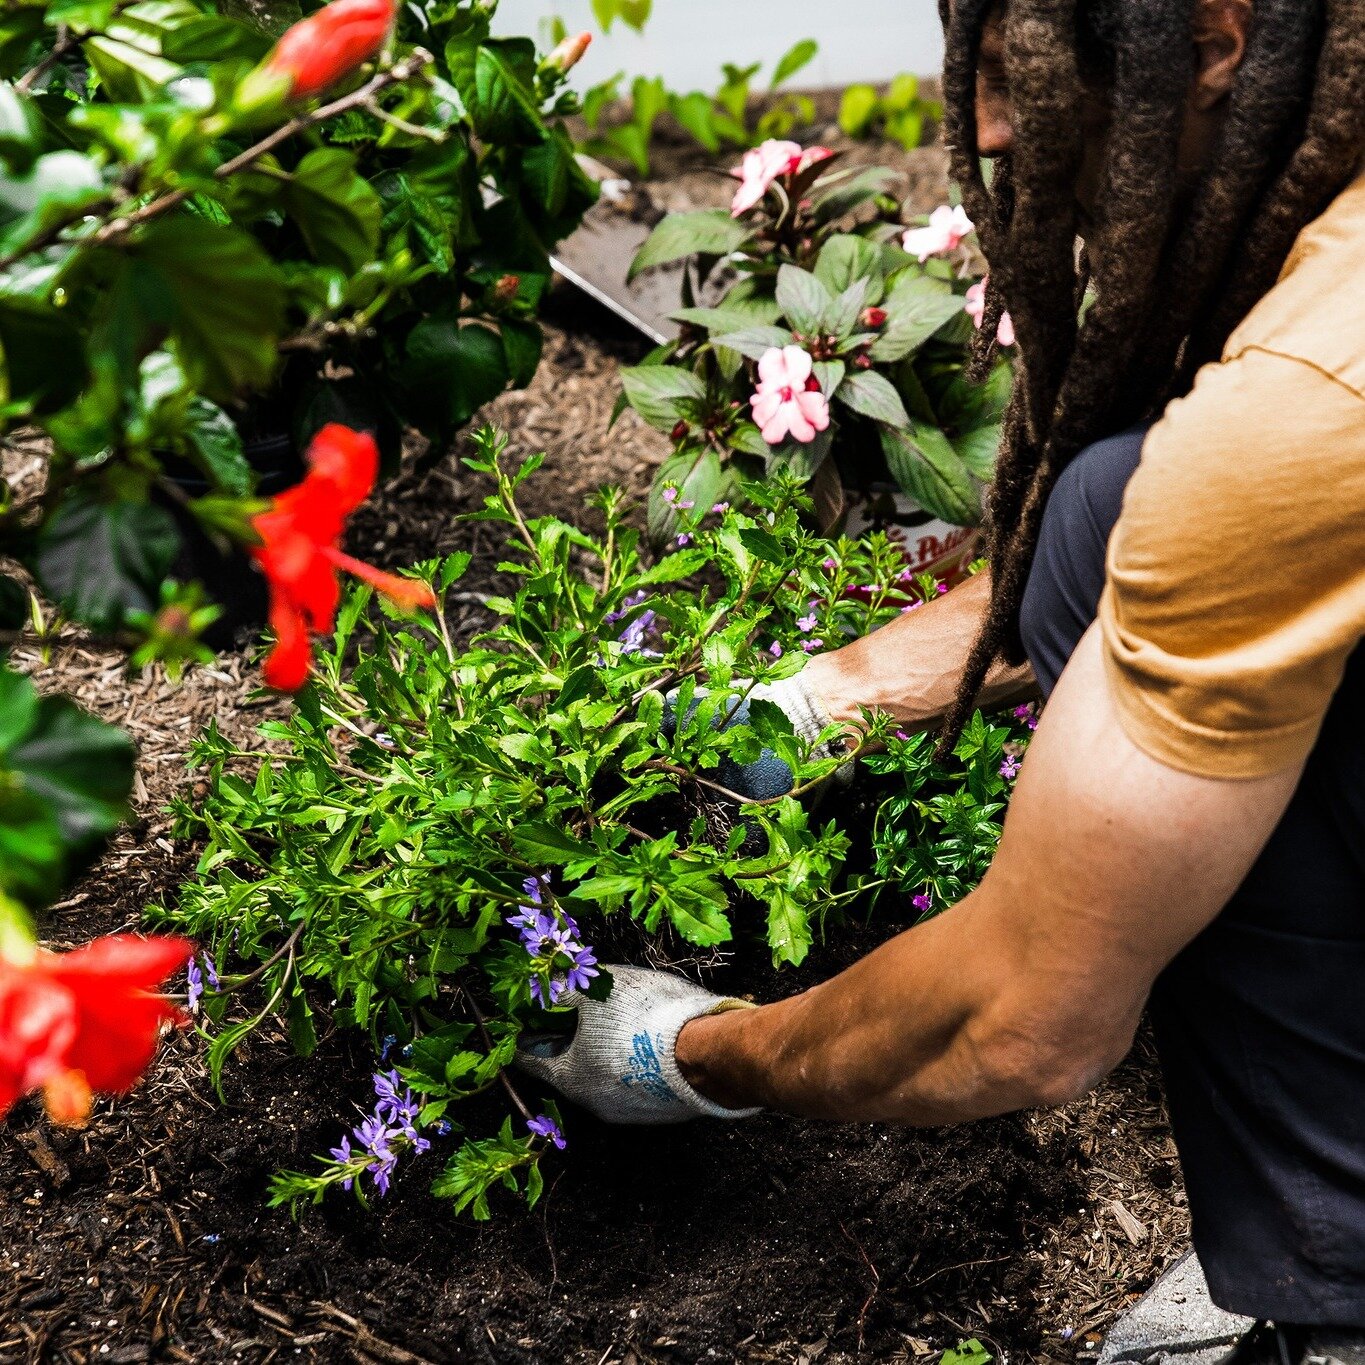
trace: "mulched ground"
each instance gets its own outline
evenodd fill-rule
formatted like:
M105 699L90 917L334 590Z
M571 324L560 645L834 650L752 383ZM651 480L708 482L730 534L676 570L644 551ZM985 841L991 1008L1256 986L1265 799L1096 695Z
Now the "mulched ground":
M773 1119L642 1133L609 1129L575 1113L570 1150L550 1164L547 1197L532 1214L505 1201L487 1226L456 1219L425 1191L440 1153L410 1163L388 1200L368 1212L339 1197L295 1222L264 1205L268 1175L330 1146L366 1096L372 1060L363 1042L332 1034L306 1064L267 1029L228 1066L225 1105L212 1095L196 1036L172 1037L143 1086L119 1104L102 1103L84 1132L53 1131L29 1103L0 1132L0 1362L275 1361L634 1363L925 1361L973 1334L1011 1361L1072 1361L1092 1356L1105 1325L1186 1243L1186 1206L1148 1044L1094 1094L1065 1110L926 1134ZM162 807L183 784L187 744L208 718L242 739L283 703L256 695L251 651L230 652L173 686L157 670L128 679L120 655L70 632L18 646L16 663L130 730L141 748L133 822L44 927L49 941L62 946L137 923L143 906L170 896L193 869L194 851L173 845ZM487 415L509 431L514 451L547 450L547 471L528 487L530 509L580 517L586 495L608 480L641 495L667 444L628 414L608 433L617 367L640 356L635 339L573 296L553 300L545 364L528 390L498 399ZM477 630L500 550L495 527L457 520L484 495L455 455L423 473L407 472L356 520L356 548L384 565L463 547L477 556L454 627ZM727 966L726 987L763 996L798 988L848 962L899 927L883 917L846 935L779 982L742 948ZM917 163L927 205L938 190L933 152Z

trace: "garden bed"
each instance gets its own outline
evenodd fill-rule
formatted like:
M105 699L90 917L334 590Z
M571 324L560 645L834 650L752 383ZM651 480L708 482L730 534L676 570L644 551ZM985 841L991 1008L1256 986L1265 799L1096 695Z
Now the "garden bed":
M426 1192L439 1152L411 1162L387 1199L366 1212L340 1196L295 1222L264 1205L268 1176L328 1147L365 1101L372 1058L354 1039L331 1034L305 1064L267 1027L227 1065L225 1105L216 1101L194 1036L173 1038L149 1078L128 1100L101 1104L84 1132L51 1131L29 1101L0 1130L0 1263L0 1361L273 1360L616 1362L928 1360L969 1336L1015 1361L1084 1359L1116 1312L1185 1244L1185 1204L1148 1046L1089 1098L1065 1110L929 1134L774 1119L656 1131L613 1130L575 1114L570 1149L547 1167L547 1195L533 1212L503 1200L491 1225L462 1221ZM135 821L47 923L47 937L60 944L137 924L141 909L193 874L194 852L171 844L162 808L181 780L188 741L212 717L230 737L245 738L280 703L255 697L250 653L228 654L175 688L157 670L127 683L121 657L70 634L47 648L20 646L15 663L129 730L140 748ZM548 473L526 486L527 510L574 517L600 483L619 482L640 500L669 444L628 413L608 432L619 364L637 361L644 348L624 327L564 292L549 306L546 360L528 389L499 398L486 415L510 431L513 455L545 449ZM487 620L480 598L498 586L499 527L456 520L480 504L485 489L450 458L423 473L409 471L355 519L356 550L388 566L463 548L475 556L450 625L466 639ZM762 955L739 949L726 988L761 999L827 976L902 926L879 915L776 981ZM932 151L912 160L925 208L941 193L941 165ZM682 166L661 199L697 198L707 178Z

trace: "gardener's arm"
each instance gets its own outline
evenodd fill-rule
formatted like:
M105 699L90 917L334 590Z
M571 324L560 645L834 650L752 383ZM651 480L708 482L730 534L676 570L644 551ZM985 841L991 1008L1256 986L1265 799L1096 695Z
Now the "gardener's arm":
M944 717L954 700L970 649L980 628L990 601L990 573L982 571L942 597L837 650L813 656L796 679L816 696L831 721L857 727L861 708L885 712L908 731L930 728ZM986 681L978 703L986 710L1035 696L1037 691L1028 664L1013 668L996 662Z
M729 1108L759 1105L820 1117L939 1124L1066 1100L1086 1091L1125 1054L1153 980L1169 959L1218 914L1266 842L1293 793L1302 765L1251 781L1219 781L1185 775L1149 757L1126 737L1115 710L1095 628L1081 644L1047 708L1018 785L995 862L979 889L938 918L897 937L834 979L780 1004L694 1019L679 1033L676 1056L682 1074L700 1093Z

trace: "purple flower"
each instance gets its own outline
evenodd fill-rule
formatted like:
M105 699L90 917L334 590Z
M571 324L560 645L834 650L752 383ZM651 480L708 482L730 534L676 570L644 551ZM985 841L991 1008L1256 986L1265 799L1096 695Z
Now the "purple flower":
M563 1150L566 1146L566 1141L559 1127L551 1117L544 1115L528 1120L528 1129L537 1136L553 1142L557 1149Z
M673 485L668 485L663 488L661 496L664 501L671 505L675 504L679 496L679 491L677 487Z
M822 567L827 571L832 571L837 568L837 561L832 557L827 557L822 562Z
M817 638L813 638L801 642L802 651L808 654L812 653L824 647L824 640Z
M778 658L782 657L783 651L782 645L777 641L773 641L767 650L773 658Z
M657 615L653 610L646 610L622 632L618 638L623 647L623 653L630 653L639 650L652 627Z
M945 595L949 590L947 584L943 582L939 582L936 586L935 591L937 595Z
M1006 757L1002 763L999 770L1001 778L1014 779L1020 770L1020 762L1018 758L1012 755Z
M204 963L204 969L210 988L217 992L220 988L219 977L212 957L206 952L201 955Z
M730 503L727 501L722 501L714 504L711 509L712 514L722 515L730 509Z
M382 1039L381 1050L379 1056L381 1062L387 1061L390 1053L397 1042L396 1034L388 1034Z
M692 541L692 536L688 533L679 533L676 539L676 546L680 548L690 545Z
M925 893L921 893L912 897L911 904L918 912L923 913L927 912L932 906L932 898L931 894Z
M917 600L905 606L900 609L900 614L906 614L914 611L921 607L923 603Z
M1015 718L1025 723L1030 731L1036 730L1038 722L1036 705L1030 703L1015 708L1013 713Z
M624 618L628 611L645 600L646 594L645 589L640 589L635 593L623 599L622 606L617 610L607 613L603 618L603 624L612 624Z
M903 730L897 730L894 734L894 738L901 741L909 741L911 737L908 733Z
M196 957L191 957L187 966L187 1007L192 1013L198 1011L198 1003L203 993L204 987L204 980Z
M808 634L815 629L818 623L818 616L813 611L809 614L797 619L796 624L799 630L804 634Z
M580 947L572 955L572 964L565 975L565 987L570 990L583 991L587 990L590 979L599 975L595 954L590 947Z

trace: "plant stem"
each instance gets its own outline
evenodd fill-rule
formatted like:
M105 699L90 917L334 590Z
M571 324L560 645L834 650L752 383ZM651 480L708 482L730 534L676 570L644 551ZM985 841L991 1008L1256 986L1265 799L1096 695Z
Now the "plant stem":
M536 1117L522 1099L503 1070L499 1070L498 1077L510 1100L528 1124ZM475 1018L486 1048L491 1052L495 1046L487 1026L485 1017L468 989L464 987L463 994Z

